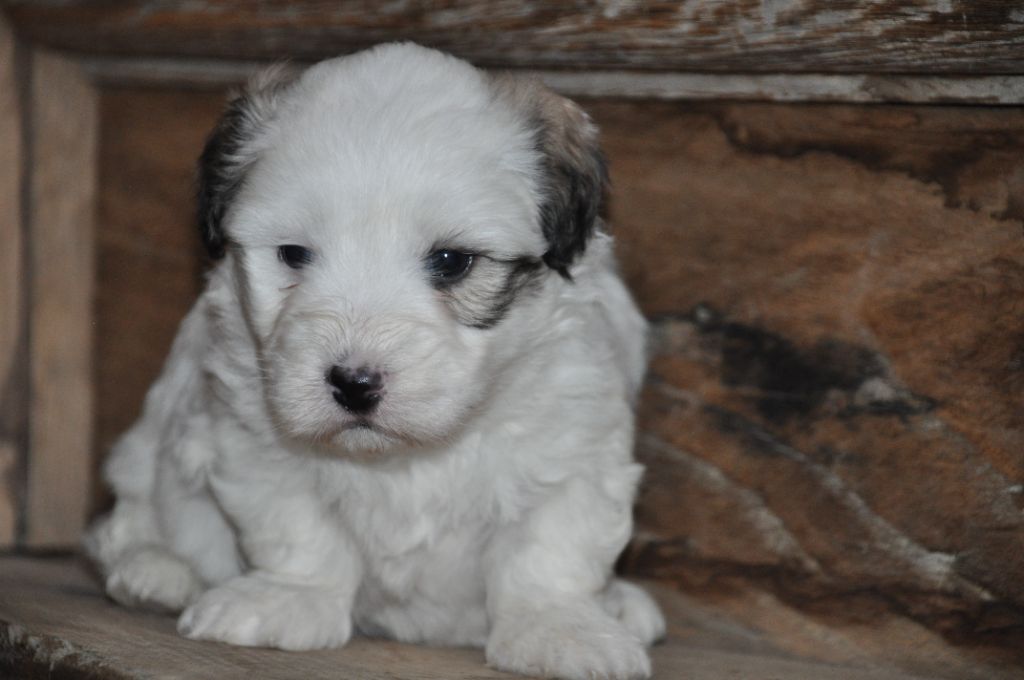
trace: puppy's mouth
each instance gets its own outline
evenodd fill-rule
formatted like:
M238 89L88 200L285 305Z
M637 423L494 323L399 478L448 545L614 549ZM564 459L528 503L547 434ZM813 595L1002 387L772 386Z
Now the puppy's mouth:
M372 417L360 416L337 424L317 438L318 447L329 453L336 453L343 450L345 454L379 454L387 451L404 450L421 446L422 442L408 433L397 430Z
M381 433L381 435L385 433L380 429L368 418L358 418L351 422L343 424L339 429L341 431L346 431L363 429Z

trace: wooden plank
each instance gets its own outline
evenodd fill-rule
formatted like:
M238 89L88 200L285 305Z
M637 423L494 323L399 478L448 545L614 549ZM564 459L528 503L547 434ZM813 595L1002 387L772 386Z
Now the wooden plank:
M409 0L389 3L296 1L249 2L238 0L203 2L136 0L98 3L87 0L6 0L5 7L18 30L38 44L85 53L154 56L277 59L282 58L319 59L386 41L407 39L443 49L481 64L533 68L597 68L703 72L772 72L1018 74L1024 71L1024 13L1018 3L1001 0L867 0L863 2L816 0L692 0L688 2L635 2L569 3L553 0L486 1L458 0L430 3Z
M834 74L637 73L628 71L587 70L578 72L556 71L536 72L550 87L571 97L602 98L623 98L645 100L715 100L838 103L972 104L999 105L1019 105L1024 103L1024 76L919 76Z
M31 81L30 272L30 427L25 545L36 548L75 545L87 516L91 460L92 420L93 213L94 209L97 114L97 99L93 88L73 63L39 50L32 55Z
M643 72L601 69L573 70L533 70L521 69L522 73L539 77L555 90L572 97L677 100L712 100L810 102L1024 105L1024 75L959 76L920 75L695 73ZM269 66L271 62L185 58L85 57L81 61L83 68L102 86L158 86L168 88L218 89L243 83L254 73Z
M19 475L23 461L26 426L27 374L25 370L25 354L24 273L22 265L24 256L21 181L23 163L21 90L16 67L16 49L14 36L0 15L0 158L4 159L0 164L0 288L0 407L0 548L12 546L15 540L19 513Z
M289 680L293 678L345 680L512 680L518 677L486 668L482 650L433 648L357 637L342 649L299 653L237 647L185 640L175 635L173 618L124 610L105 600L79 566L65 560L37 560L0 558L0 613L0 675L23 678L80 677L109 680L190 678L194 680ZM656 680L724 680L738 678L785 678L795 680L1004 680L1020 676L1011 669L1001 669L983 664L939 667L921 676L895 669L891 664L862 658L852 662L844 637L805 620L794 626L790 639L806 646L799 655L779 648L766 635L723 611L662 588L653 589L669 619L669 640L651 650ZM825 662L829 656L846 655L846 661ZM774 609L775 615L785 618L784 609Z

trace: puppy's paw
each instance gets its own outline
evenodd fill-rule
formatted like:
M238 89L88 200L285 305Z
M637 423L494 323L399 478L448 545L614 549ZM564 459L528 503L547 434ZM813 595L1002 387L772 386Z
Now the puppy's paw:
M540 610L524 611L516 615L509 613L499 616L490 634L486 648L486 657L489 665L502 670L564 680L637 680L650 677L651 666L643 643L621 624L596 605L589 602L555 605Z
M117 562L107 576L105 587L109 596L122 605L168 613L181 612L201 591L202 585L197 575L189 564L166 549L156 546L148 546L133 551Z
M606 611L621 622L626 629L645 644L649 645L665 637L666 627L664 617L653 599L646 591L635 585L615 578L609 585L604 594L602 602Z
M180 617L177 625L179 633L188 638L220 641L243 646L273 647L288 650L306 650L337 647L347 643L352 629L350 613L336 594L319 587L277 582L265 576L251 574L235 578L202 594Z

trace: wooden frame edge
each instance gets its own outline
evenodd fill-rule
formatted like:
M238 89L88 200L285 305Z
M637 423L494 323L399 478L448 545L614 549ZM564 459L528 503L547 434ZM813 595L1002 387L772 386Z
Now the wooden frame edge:
M947 76L921 75L815 74L692 73L688 72L659 73L616 70L519 70L525 74L539 77L555 90L571 97L682 101L725 100L738 101L852 103L1024 105L1024 76L1012 75ZM204 89L221 89L243 83L254 73L270 65L269 61L145 58L134 59L84 56L80 61L83 69L102 86L178 87Z
M38 549L65 548L77 545L87 517L91 485L93 409L93 342L94 238L98 133L98 97L95 84L76 62L44 50L34 49L30 52L28 172L28 256L26 277L29 301L29 405L23 547Z
M0 166L0 263L0 403L3 407L0 411L0 548L15 546L20 532L23 515L23 488L27 432L27 405L28 377L26 367L27 343L27 292L25 278L25 249L23 185L25 162L24 154L26 113L23 101L21 63L23 54L11 29L0 15L0 157L5 161Z

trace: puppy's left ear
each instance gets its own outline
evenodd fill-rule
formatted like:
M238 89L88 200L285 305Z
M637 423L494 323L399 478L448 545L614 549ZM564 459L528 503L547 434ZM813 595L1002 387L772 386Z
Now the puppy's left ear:
M570 278L569 268L582 253L598 225L603 212L608 183L606 160L598 144L598 130L589 117L576 103L555 93L536 79L499 74L492 77L499 97L527 115L536 132L536 142L542 157L542 196L540 208L540 227L549 247L543 257L545 263L566 278Z

